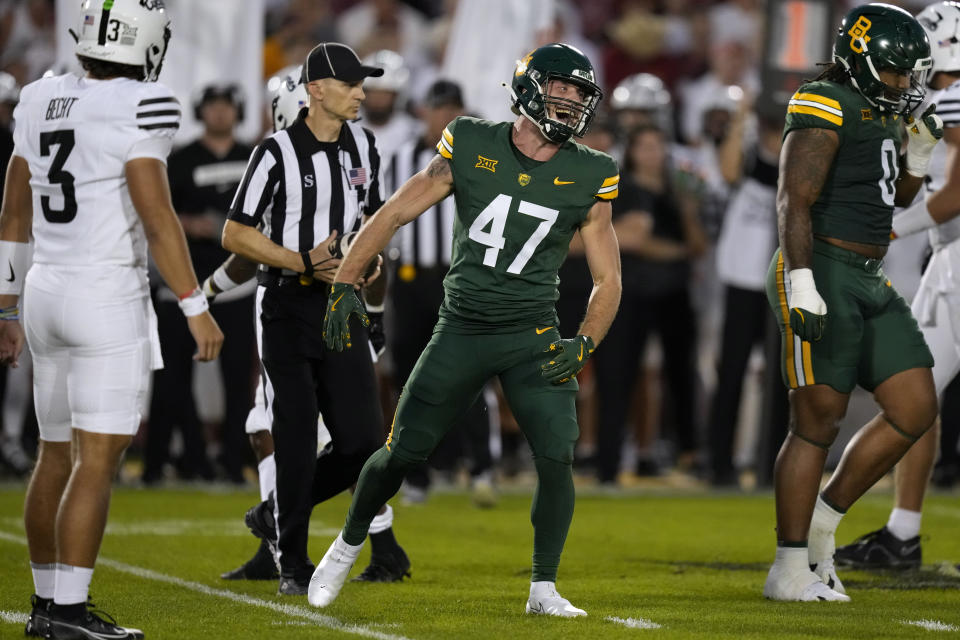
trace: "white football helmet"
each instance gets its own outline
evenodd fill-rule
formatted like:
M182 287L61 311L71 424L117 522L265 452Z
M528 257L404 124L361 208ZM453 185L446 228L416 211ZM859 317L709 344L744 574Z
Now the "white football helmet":
M19 101L20 89L21 89L14 76L6 72L0 71L0 103L16 103Z
M937 72L955 72L960 71L960 3L953 1L942 1L928 6L915 17L921 25L929 38L931 49L931 55L933 63L930 74Z
M365 57L361 64L384 69L384 73L378 77L367 77L364 81L363 88L368 89L391 91L401 94L407 89L410 73L401 55L391 50L384 49L375 52Z
M157 81L171 33L163 0L83 0L80 12L80 20L75 51L77 55L115 63L143 67L145 81Z
M309 105L309 98L306 88L302 82L302 64L286 68L268 82L268 91L276 83L276 88L272 89L274 93L272 104L272 119L274 132L283 130L295 121L301 109Z
M670 133L673 127L672 100L671 95L661 79L653 74L645 73L639 73L628 77L621 81L612 92L610 102L611 108L614 112L627 111L648 112L654 123L664 131Z

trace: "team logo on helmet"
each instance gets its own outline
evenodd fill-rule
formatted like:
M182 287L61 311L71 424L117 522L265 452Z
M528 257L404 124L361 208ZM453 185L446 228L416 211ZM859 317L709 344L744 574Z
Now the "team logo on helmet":
M151 11L156 10L164 10L165 8L164 0L140 0L140 5L144 8Z
M865 16L859 16L857 21L847 33L851 36L850 47L855 53L863 53L865 49L864 45L872 39L867 34L873 23Z

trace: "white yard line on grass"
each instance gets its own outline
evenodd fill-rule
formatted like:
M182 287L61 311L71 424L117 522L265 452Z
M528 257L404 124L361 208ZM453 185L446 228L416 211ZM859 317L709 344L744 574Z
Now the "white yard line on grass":
M97 559L99 565L148 580L165 583L196 592L262 608L269 609L286 616L306 620L318 626L346 633L382 640L410 640L403 636L384 633L365 626L345 623L333 617L321 614L305 607L275 602L205 585L201 583L185 580L140 567L113 560L102 556ZM0 539L25 546L27 541L24 537L0 531ZM22 621L26 623L26 615Z
M919 620L903 620L901 624L919 627L928 631L942 631L951 632L960 630L958 627L938 621L925 619Z
M25 625L28 620L29 615L25 613L15 612L0 610L0 620L7 623Z
M644 618L622 618L609 616L604 619L630 628L641 629L659 629L663 626L659 624Z

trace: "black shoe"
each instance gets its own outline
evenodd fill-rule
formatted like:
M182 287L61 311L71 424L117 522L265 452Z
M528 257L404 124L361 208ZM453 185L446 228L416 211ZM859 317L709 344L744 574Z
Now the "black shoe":
M241 566L231 571L221 574L221 579L228 580L275 580L279 578L279 573L273 555L267 542L261 539L260 545L253 557Z
M835 554L836 566L859 569L915 569L921 567L921 540L919 535L905 541L898 538L885 527L878 530L865 534L850 544L837 548Z
M266 500L250 508L246 513L244 519L246 525L255 536L266 543L273 558L278 558L277 536L278 536L274 514L275 501L271 492Z
M104 612L95 610L92 603L87 602L83 606L85 610L79 617L64 617L64 610L70 611L78 605L69 605L64 608L53 604L50 608L49 626L46 637L55 640L142 640L144 636L143 632L138 629L126 628L118 626L113 618Z
M25 627L25 636L30 637L45 637L48 630L50 617L49 608L52 603L52 599L42 598L34 594L30 598L32 609Z
M397 546L391 552L379 552L371 556L370 564L358 575L351 581L382 582L394 582L401 581L405 577L410 577L410 561L407 555L401 547Z
M307 595L310 582L310 578L299 581L291 577L279 577L278 594L283 595L300 596Z

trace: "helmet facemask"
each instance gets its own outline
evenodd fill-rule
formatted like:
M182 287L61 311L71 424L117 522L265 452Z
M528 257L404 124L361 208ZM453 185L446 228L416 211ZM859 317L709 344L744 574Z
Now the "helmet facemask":
M866 52L866 45L861 39L861 45L864 49L864 54L852 62L842 57L835 57L836 61L842 64L846 70L854 87L874 106L886 111L903 115L908 115L921 105L924 99L927 75L931 66L931 58L919 58L912 69L902 69L876 63L871 55ZM892 71L896 73L908 73L910 77L909 86L904 89L888 85L880 77L880 71Z
M511 92L519 111L536 125L547 139L556 144L561 144L573 136L582 137L589 128L602 95L598 87L591 82L569 75L551 72L542 75L535 69L529 69L522 80L515 80L514 87ZM553 81L558 81L574 86L583 97L576 100L564 97L548 95ZM520 89L520 96L515 93L516 87Z

